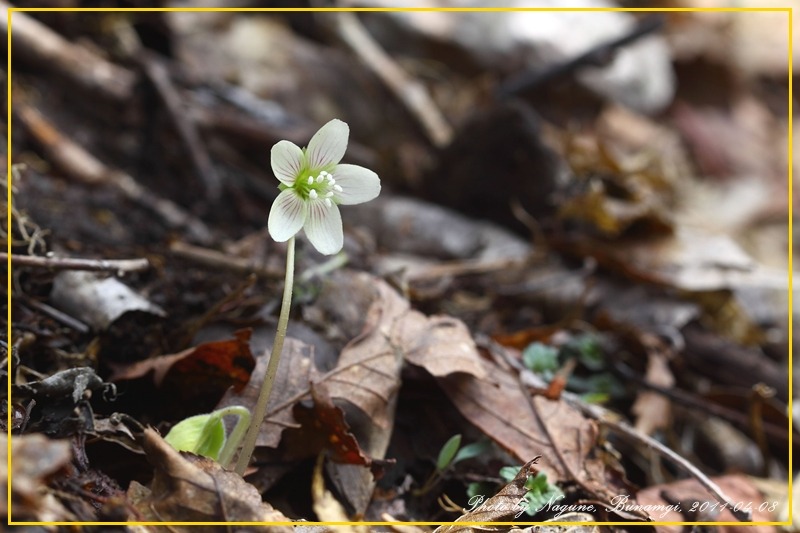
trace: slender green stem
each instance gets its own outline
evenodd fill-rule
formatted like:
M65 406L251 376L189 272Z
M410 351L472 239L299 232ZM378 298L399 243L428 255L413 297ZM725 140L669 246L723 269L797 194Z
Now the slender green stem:
M220 453L218 462L225 468L228 468L235 452L238 448L246 431L251 426L251 416L250 412L246 407L238 405L233 405L216 411L222 417L230 415L235 415L237 419L234 427L230 434L227 438L224 446Z
M294 271L295 238L293 237L288 240L285 283L281 307L276 334L264 379L254 411L252 420L244 439L241 450L236 463L235 471L242 476L249 463L256 444L257 437L266 414L268 402L275 380L286 335L293 287Z

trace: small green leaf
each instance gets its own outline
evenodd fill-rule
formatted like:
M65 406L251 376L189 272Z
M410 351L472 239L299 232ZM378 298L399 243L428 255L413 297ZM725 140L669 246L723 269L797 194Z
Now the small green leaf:
M460 461L476 457L486 452L491 446L491 441L487 440L483 440L467 445L459 449L452 461L451 464L454 464Z
M553 347L538 342L534 342L524 349L522 356L523 362L527 368L536 373L553 372L559 368L558 359L558 350Z
M509 482L513 480L519 472L522 467L520 466L505 466L500 469L499 475L504 481Z
M603 369L605 365L602 348L597 337L591 334L581 334L571 339L562 349L562 355L568 357L573 356L577 356L581 363L590 370L599 370Z
M457 434L450 438L445 444L440 451L439 454L436 467L438 471L443 471L451 464L460 446L461 440L461 435Z
M224 425L219 415L213 413L193 416L183 420L174 426L165 437L165 441L178 451L187 451L212 458L217 460L226 440Z
M526 512L530 517L534 515L551 502L555 502L564 496L563 492L555 485L548 483L546 474L540 472L535 476L529 476L525 484L525 488L529 490L524 497L527 503Z

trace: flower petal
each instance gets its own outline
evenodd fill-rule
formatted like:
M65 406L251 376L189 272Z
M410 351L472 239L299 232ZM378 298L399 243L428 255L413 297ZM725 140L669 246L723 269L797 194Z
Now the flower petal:
M344 122L337 119L333 119L322 127L312 138L309 143L307 149L307 155L310 169L314 170L323 169L328 166L337 164L342 158L346 150L349 136L349 126Z
M360 166L347 164L342 164L337 166L333 174L336 184L342 188L342 192L335 192L334 198L337 203L345 205L349 205L363 203L371 200L377 197L381 190L380 179L376 173L366 168Z
M338 208L333 202L329 207L323 199L308 202L308 215L304 227L306 235L313 246L323 255L331 255L340 251L343 246L343 233L341 216Z
M295 190L291 189L286 189L280 193L273 203L268 220L268 230L272 238L278 242L284 242L294 235L302 228L307 216L307 208L306 204L297 194Z
M282 140L277 143L272 147L271 154L271 167L278 180L290 187L299 175L303 168L305 160L302 149L290 141Z

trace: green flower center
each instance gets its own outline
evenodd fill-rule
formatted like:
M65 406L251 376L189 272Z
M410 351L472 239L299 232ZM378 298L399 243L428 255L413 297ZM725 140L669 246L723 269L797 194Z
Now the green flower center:
M303 201L323 200L328 207L332 205L336 193L342 192L342 187L337 184L333 174L325 170L321 170L315 175L311 170L304 170L295 181L291 188L293 188Z

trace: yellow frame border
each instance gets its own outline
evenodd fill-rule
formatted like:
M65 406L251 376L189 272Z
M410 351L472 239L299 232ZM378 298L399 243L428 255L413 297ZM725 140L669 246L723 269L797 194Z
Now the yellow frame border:
M236 12L335 12L344 11L367 12L391 12L396 11L419 12L506 12L510 11L531 12L537 11L638 12L783 12L788 14L788 140L787 144L788 174L788 326L789 388L788 411L789 427L788 520L784 522L749 522L747 526L773 525L778 526L791 526L793 518L793 390L792 370L793 366L793 169L793 7L680 8L572 8L568 7L490 8L484 7L462 8L425 8L415 7L393 8L236 8L230 7L190 8L22 8L10 6L7 11L8 34L7 32L7 223L8 230L7 249L7 340L10 354L12 343L12 263L11 259L12 197L13 178L12 170L12 16L14 12ZM223 525L245 526L249 525L272 526L324 525L331 526L379 526L401 525L434 526L446 525L461 526L533 525L574 526L576 522L439 522L423 521L317 522L295 521L269 522L115 522L40 522L32 521L16 522L12 520L12 504L11 375L11 358L8 356L7 424L8 526L37 525L53 526L68 525L194 526ZM647 526L723 525L742 526L743 522L676 522L655 521L646 523L616 522L580 522L582 526L606 525Z

